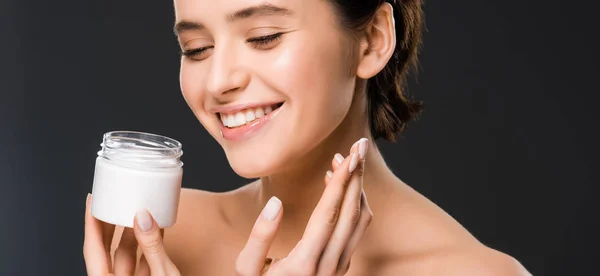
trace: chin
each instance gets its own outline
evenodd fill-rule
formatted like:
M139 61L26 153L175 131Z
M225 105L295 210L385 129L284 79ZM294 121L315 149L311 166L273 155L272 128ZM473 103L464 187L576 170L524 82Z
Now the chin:
M243 118L240 114L248 114L248 108L242 112L236 110L239 114L218 114L218 120L216 115L210 120L206 120L206 125L210 126L210 131L220 144L232 169L240 176L249 179L259 178L277 173L290 157L289 139L281 139L281 137L289 137L288 133L290 129L285 122L293 118L291 109L283 107L283 103L277 102L268 106L265 110L264 115L262 110L259 106L260 116L246 118L248 122L242 122Z
M228 155L229 164L235 173L241 177L248 179L254 179L259 178L270 175L276 173L281 166L278 164L283 163L266 156L247 156L239 156L231 157Z

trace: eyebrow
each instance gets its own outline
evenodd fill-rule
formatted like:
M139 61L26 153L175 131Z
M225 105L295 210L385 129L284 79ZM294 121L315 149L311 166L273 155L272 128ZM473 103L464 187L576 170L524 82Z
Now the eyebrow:
M239 10L231 14L226 17L228 22L232 22L257 16L287 16L292 15L291 11L285 8L279 7L272 4L266 3L246 8ZM198 31L204 29L205 26L197 22L182 20L175 25L173 30L176 35L184 31L190 30L194 30Z
M229 22L232 22L237 20L249 18L255 16L285 16L293 14L290 10L270 4L265 3L259 5L246 8L240 10L232 14L227 17Z
M205 28L202 24L196 22L190 21L182 20L175 25L173 30L175 35L177 35L182 32L184 31L193 30L197 30L197 31L201 30Z

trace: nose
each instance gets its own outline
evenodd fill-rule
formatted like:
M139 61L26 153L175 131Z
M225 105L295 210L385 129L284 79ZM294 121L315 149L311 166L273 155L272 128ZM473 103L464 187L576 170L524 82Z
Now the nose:
M243 90L248 85L249 79L249 75L242 69L241 62L237 57L233 49L222 48L218 49L215 48L211 57L211 65L206 82L206 88L208 92L218 99L225 101L232 95L237 94L234 92Z

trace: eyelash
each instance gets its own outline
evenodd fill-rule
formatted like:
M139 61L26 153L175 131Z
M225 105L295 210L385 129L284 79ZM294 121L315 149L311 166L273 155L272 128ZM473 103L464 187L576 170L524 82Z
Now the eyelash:
M266 47L270 45L270 43L274 42L278 40L282 37L282 33L276 33L269 35L255 38L251 38L246 41L252 44L253 44L255 48L257 48Z
M247 39L246 42L252 44L254 48L259 49L263 49L267 47L277 40L281 39L283 33L274 33L274 34L253 38ZM207 47L203 47L195 49L186 50L181 53L184 57L193 58L204 53L204 52L209 49L213 47L211 46Z

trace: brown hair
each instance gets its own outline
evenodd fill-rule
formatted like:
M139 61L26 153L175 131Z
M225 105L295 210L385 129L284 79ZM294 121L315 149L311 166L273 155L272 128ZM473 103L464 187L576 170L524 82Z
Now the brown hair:
M424 16L422 8L422 0L331 0L340 16L342 26L352 30L359 29L371 20L377 10L383 3L388 2L393 6L397 43L393 55L382 71L367 81L367 93L369 122L371 133L374 139L382 137L391 141L395 140L397 133L404 130L408 122L417 118L423 108L423 102L410 100L405 93L407 75L411 69L416 69L418 62L418 51L422 42L422 31L424 23Z

